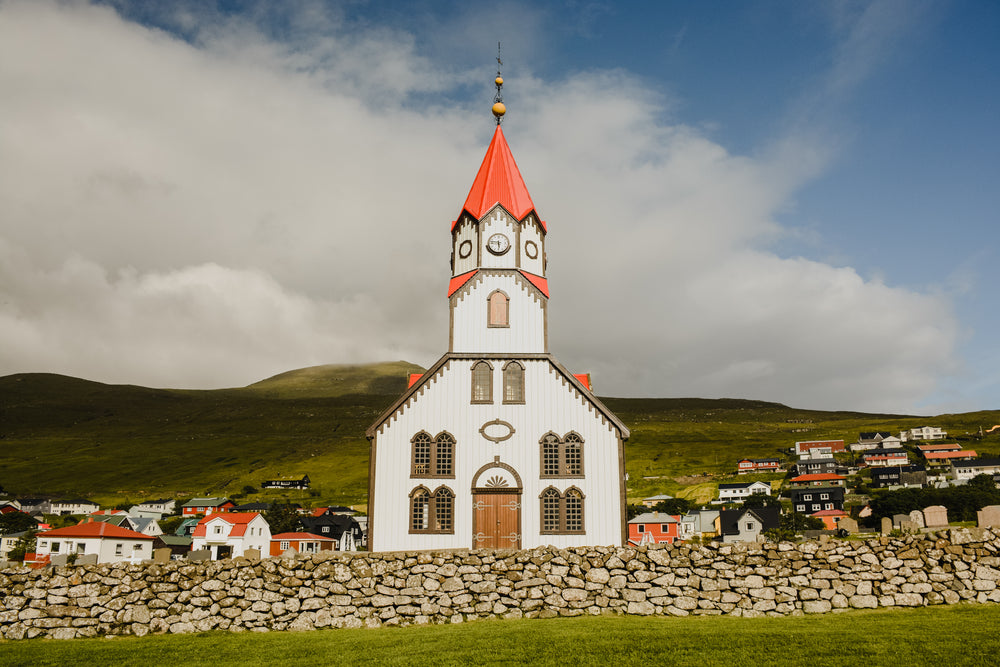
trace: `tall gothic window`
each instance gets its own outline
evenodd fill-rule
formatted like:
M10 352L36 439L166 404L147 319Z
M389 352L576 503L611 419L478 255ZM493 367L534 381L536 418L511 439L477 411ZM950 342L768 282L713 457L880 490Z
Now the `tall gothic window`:
M454 534L454 492L447 487L441 486L432 494L426 487L420 486L411 491L410 498L410 533Z
M471 399L473 403L492 403L492 388L493 368L487 361L479 361L472 366L472 397Z
M420 431L411 440L411 478L426 478L441 477L454 478L455 439L450 433L443 432L433 439L426 431Z
M488 327L509 327L509 298L503 291L497 290L488 295Z
M524 390L524 367L519 363L515 361L511 361L506 364L503 370L504 388L503 403L525 403Z
M583 450L583 439L574 432L568 433L564 438L560 438L556 434L549 432L540 439L541 456L540 477L584 477Z
M563 494L553 487L549 487L540 494L541 526L541 534L581 534L585 532L584 521L584 497L581 491L575 487L571 487Z

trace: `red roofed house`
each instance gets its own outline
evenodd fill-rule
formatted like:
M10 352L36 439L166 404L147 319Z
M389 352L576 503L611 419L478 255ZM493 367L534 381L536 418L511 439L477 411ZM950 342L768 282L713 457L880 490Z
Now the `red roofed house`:
M39 558L63 554L89 555L96 554L98 563L137 562L152 558L153 536L143 534L104 522L87 521L74 526L45 531L37 535L36 553Z
M863 452L862 457L865 464L872 467L906 465L908 462L908 457L905 449L898 448L882 449L881 447Z
M212 561L241 555L248 549L258 549L261 555L269 554L271 536L269 524L260 513L224 513L207 516L200 520L192 536L192 551L210 549Z
M959 451L963 448L957 443L946 444L942 443L943 444L917 445L918 451L922 454L930 452L938 452Z
M923 456L929 465L942 465L950 463L953 461L965 461L977 458L977 452L974 450L960 450L956 451L951 451L923 452Z
M326 537L309 533L297 532L281 533L271 537L270 556L281 556L287 549L293 549L300 553L317 553L321 551L335 551L338 540L330 537Z
M521 548L623 544L626 539L624 444L630 431L595 395L588 375L570 372L549 353L547 316L550 293L546 275L549 246L548 228L538 214L499 123L503 107L496 107L498 125L458 217L451 224L451 263L447 297L450 317L447 352L409 387L366 431L370 446L368 547L374 551L424 549ZM601 319L600 303L593 303L589 317Z
M793 484L819 486L841 486L845 485L846 477L832 473L818 473L810 474L800 475L791 479L790 482Z
M846 451L844 440L822 440L820 441L801 441L795 443L795 455L803 455L813 449L829 449L831 454Z
M819 518L823 521L825 530L836 530L841 519L850 515L844 510L830 509L832 510L821 510L813 513L811 516Z
M737 471L740 475L755 472L780 471L781 466L781 459L775 458L765 458L763 459L743 459L738 462L738 467Z
M235 505L231 500L224 498L210 497L206 498L193 498L182 506L182 516L210 515L216 513L230 512Z
M672 543L680 538L680 515L673 515L651 512L639 515L628 522L628 543L636 545L667 543Z

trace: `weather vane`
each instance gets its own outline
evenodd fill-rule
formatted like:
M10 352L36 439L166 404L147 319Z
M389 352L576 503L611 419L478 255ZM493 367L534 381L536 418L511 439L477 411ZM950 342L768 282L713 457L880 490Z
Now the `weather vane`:
M497 91L494 99L494 103L492 108L492 112L496 119L496 124L499 126L505 113L506 108L502 101L502 91L503 79L501 75L502 62L501 57L501 44L498 40L498 51L497 60L498 66L495 81Z

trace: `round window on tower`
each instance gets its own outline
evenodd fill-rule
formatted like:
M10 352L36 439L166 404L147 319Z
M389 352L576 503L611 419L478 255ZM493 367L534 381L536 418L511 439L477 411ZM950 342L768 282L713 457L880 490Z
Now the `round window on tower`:
M525 242L525 255L530 259L537 259L538 255L538 247L535 242L529 240Z
M472 251L472 242L469 240L465 240L460 243L459 249L459 254L460 258L464 259L469 257Z

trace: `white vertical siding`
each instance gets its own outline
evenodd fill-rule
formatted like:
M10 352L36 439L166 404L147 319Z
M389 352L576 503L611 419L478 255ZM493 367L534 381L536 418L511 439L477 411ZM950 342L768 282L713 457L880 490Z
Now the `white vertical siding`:
M558 546L619 544L621 540L621 513L618 435L613 426L546 360L525 360L525 405L502 404L502 360L483 355L494 367L493 404L471 404L471 366L474 360L452 360L394 416L389 418L376 434L372 549L382 551L393 550L471 547L473 526L471 486L476 471L500 457L500 461L514 467L523 482L521 522L522 548L551 544ZM432 491L444 484L455 492L454 535L409 534L409 492L422 484ZM585 535L541 535L539 493L550 485L562 492L574 485L584 493ZM455 437L455 479L410 478L410 438L422 429L434 436L446 430ZM540 437L550 430L562 436L573 430L584 438L584 478L540 478ZM514 426L512 438L495 444L478 433L483 424L498 418Z
M545 300L525 279L514 272L491 275L486 279L480 275L456 293L452 329L452 351L458 353L545 353ZM509 309L509 327L489 327L487 320L487 298L496 289L502 290L510 298Z
M520 243L520 268L530 273L541 276L545 276L544 265L544 242L540 227L534 216L528 216L521 228ZM537 249L536 257L533 259L528 256L525 249L526 245L529 241L534 243Z
M487 268L516 268L516 258L518 251L518 241L520 224L506 213L502 207L497 206L479 222L480 231L479 240L481 246L480 267ZM502 255L495 255L486 248L490 237L497 233L504 234L510 242L510 249Z
M454 266L453 275L461 275L477 268L478 241L476 231L476 224L467 216L463 215L462 219L458 222L455 230L453 251L454 255ZM471 246L471 251L468 257L462 259L460 255L460 249L463 242L469 241Z

